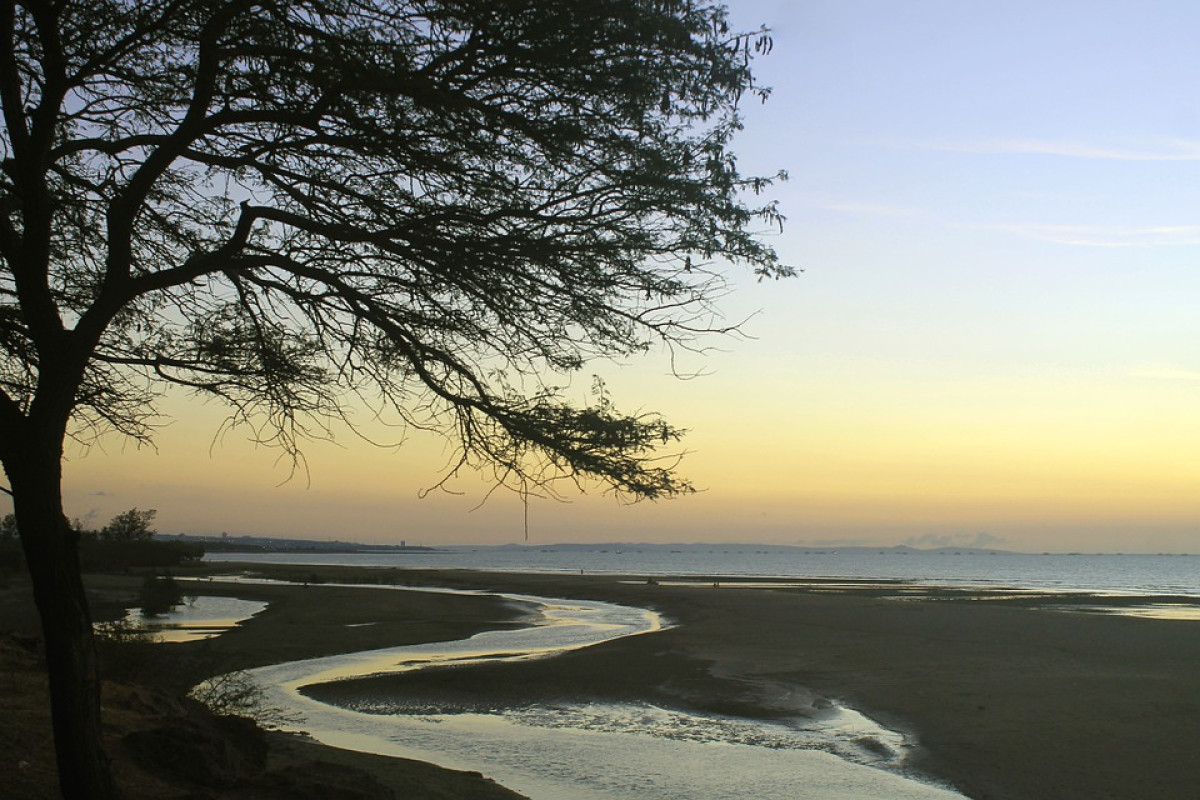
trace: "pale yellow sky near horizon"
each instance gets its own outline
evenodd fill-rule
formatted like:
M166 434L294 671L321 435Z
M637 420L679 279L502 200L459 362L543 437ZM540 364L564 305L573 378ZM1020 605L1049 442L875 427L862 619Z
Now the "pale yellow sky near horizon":
M725 342L728 352L708 357L713 374L687 381L675 380L656 359L606 371L617 404L658 410L690 430L680 470L702 491L673 501L624 505L596 493L559 502L535 499L529 504L529 540L536 545L565 541L735 541L786 543L938 544L984 542L1028 551L1193 552L1200 500L1192 489L1200 478L1200 416L1194 412L1194 397L1170 380L1105 373L1075 376L1068 382L1046 374L968 379L905 375L880 364L829 364L770 373L782 359L779 343L767 338ZM440 477L450 450L439 438L415 433L401 448L377 448L342 434L337 445L317 441L305 447L309 471L286 481L291 466L274 450L250 446L236 431L214 442L224 412L219 405L184 402L176 420L156 437L157 451L108 443L67 461L68 509L99 523L129 506L160 508L159 528L166 532L251 534L418 544L503 543L523 540L523 509L512 494L498 491L479 509L488 487L470 474L450 484L461 496L437 491L422 499L417 495ZM805 291L803 278L769 290L790 310ZM740 294L754 297L758 287L745 286Z
M758 72L775 93L765 106L746 107L746 129L735 147L745 174L788 170L792 180L771 190L788 219L783 235L769 234L785 262L806 268L795 280L757 284L735 266L729 272L734 291L722 306L753 338L712 341L719 351L685 365L711 374L688 382L673 379L661 354L628 364L587 366L574 382L584 397L593 371L604 376L618 408L656 410L689 431L681 471L704 491L675 501L627 506L594 494L564 503L536 500L529 505L529 541L643 541L967 545L979 541L1018 551L1200 552L1200 145L1200 54L1191 35L1200 25L1200 5L1179 1L961 3L956 0L731 0L737 27L772 26L776 45ZM435 544L521 542L525 519L518 499L500 492L474 512L488 488L469 475L453 485L464 494L417 495L436 482L448 456L441 443L416 436L399 451L375 449L348 436L307 447L311 481L288 477L278 453L250 447L235 433L209 448L224 412L218 406L171 402L178 421L158 433L156 453L109 440L86 456L72 448L66 469L67 513L101 523L127 507L157 508L162 532L251 534Z

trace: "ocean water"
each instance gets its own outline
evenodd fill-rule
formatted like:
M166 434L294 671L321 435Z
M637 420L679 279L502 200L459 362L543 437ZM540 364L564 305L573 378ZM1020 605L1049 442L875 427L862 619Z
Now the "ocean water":
M829 579L906 581L925 585L1028 589L1040 591L1162 595L1200 597L1200 555L1126 555L979 553L944 551L809 550L747 545L719 545L673 549L632 545L607 545L594 548L518 547L497 548L456 546L429 552L369 553L212 553L205 560L327 565L374 566L405 568L456 568L499 571L585 573L655 577L674 576L772 577L783 579Z

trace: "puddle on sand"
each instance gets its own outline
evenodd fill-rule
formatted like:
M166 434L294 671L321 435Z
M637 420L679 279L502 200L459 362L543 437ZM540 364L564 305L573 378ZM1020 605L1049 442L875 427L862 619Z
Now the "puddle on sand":
M962 800L962 795L878 767L899 767L907 747L903 737L846 708L823 719L781 723L694 714L635 704L601 704L534 707L495 713L383 714L325 705L302 694L303 686L334 680L458 664L542 657L619 637L650 633L664 626L655 612L603 603L502 594L511 600L538 605L543 614L540 623L523 629L485 632L462 641L425 644L282 664L250 671L267 695L267 702L301 718L293 727L333 746L419 759L455 769L479 771L534 800L610 800L635 797L641 800L745 800L878 800Z
M167 613L154 616L145 616L139 608L128 609L125 622L134 629L148 632L163 642L188 642L217 636L265 609L269 603L260 601L218 596L197 596L177 606Z

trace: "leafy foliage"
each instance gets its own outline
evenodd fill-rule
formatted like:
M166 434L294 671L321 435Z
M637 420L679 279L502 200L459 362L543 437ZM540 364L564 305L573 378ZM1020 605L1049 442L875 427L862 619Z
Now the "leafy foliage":
M114 517L98 534L100 540L112 542L150 541L155 532L151 526L157 514L157 509L140 510L136 508L132 508Z
M78 438L112 428L139 438L151 434L153 399L167 383L232 403L231 421L295 455L301 438L329 434L354 396L369 398L408 424L456 433L462 464L495 464L497 477L525 488L591 475L634 497L662 497L688 489L654 453L681 433L655 415L624 415L607 405L572 408L547 376L577 371L588 359L641 353L657 341L687 347L704 331L725 329L709 303L721 291L718 260L743 260L762 276L789 275L754 229L780 223L775 206L744 204L769 181L741 176L728 145L740 126L737 109L744 96L766 97L748 68L754 54L770 48L767 34L730 32L723 8L690 0L311 0L274 2L92 0L8 9L0 58L6 132L0 146L0 432L42 404L70 408ZM64 380L67 396L49 396L46 378Z

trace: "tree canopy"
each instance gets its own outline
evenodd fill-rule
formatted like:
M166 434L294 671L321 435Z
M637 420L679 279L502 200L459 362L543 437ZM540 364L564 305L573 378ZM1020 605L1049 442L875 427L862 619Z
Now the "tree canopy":
M123 542L150 541L153 537L155 531L152 525L157 513L156 509L140 510L136 508L132 508L115 516L107 525L98 532L99 539L103 541Z
M152 400L164 382L232 402L235 418L293 453L304 434L324 434L353 394L379 399L410 424L456 431L464 461L497 465L499 476L533 486L554 475L593 475L634 496L666 496L686 487L649 454L679 432L657 416L620 414L605 402L579 409L561 400L552 376L578 370L589 358L636 354L657 340L680 345L719 323L708 303L719 279L709 267L716 257L745 261L764 276L788 273L753 231L754 220L779 223L774 206L744 204L764 180L741 177L727 145L739 126L737 103L765 92L751 79L750 56L770 45L765 33L730 33L722 8L688 0L471 0L256 2L28 2L5 12L0 192L6 213L0 217L0 429L48 403L71 406L78 436L112 428L139 438L150 434ZM46 397L46 371L69 371L78 384L71 396Z

